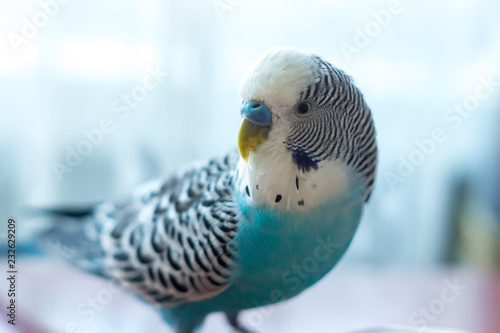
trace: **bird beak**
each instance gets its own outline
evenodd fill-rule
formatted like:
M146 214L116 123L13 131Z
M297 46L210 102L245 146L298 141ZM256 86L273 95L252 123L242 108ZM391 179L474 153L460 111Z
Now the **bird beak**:
M241 114L243 118L240 128L238 139L238 145L239 151L243 159L247 162L250 152L254 151L266 140L272 124L270 108L263 103L258 101L251 101L243 104L241 108Z

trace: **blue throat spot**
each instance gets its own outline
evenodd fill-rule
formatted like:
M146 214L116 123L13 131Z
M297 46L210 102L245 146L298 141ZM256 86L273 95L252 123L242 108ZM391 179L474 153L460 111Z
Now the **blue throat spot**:
M292 151L292 159L293 161L297 166L299 170L305 171L309 172L311 169L318 170L318 163L312 158L306 152L299 148L293 148L289 145L287 148ZM297 181L297 189L298 187L298 179Z

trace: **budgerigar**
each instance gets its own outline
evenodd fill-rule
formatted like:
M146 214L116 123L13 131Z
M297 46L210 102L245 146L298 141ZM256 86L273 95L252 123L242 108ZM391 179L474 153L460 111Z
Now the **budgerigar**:
M54 212L67 223L57 223L46 235L72 262L99 275L117 280L145 300L157 306L164 320L178 333L193 332L209 313L220 311L226 314L231 325L241 332L245 330L236 318L240 310L289 299L315 283L333 268L345 252L357 228L364 206L372 193L377 163L377 150L374 125L371 113L360 92L349 76L319 56L288 47L275 47L262 54L251 66L244 76L240 86L242 120L238 140L239 155L235 149L224 156L185 169L169 179L153 182L143 186L130 198L122 202L103 202L76 216L66 216L64 211Z

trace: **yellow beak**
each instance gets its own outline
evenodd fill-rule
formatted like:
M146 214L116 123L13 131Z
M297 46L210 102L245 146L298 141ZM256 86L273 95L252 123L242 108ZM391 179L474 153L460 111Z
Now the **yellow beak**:
M266 140L271 127L272 126L265 126L256 124L246 118L243 118L240 128L238 139L238 145L239 151L243 159L248 162L249 153L254 151Z

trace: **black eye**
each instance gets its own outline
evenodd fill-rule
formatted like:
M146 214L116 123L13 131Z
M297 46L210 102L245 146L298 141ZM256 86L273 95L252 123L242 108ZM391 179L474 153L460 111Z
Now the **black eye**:
M300 115L304 115L308 114L311 110L312 108L310 103L306 102L302 102L297 105L297 111Z

